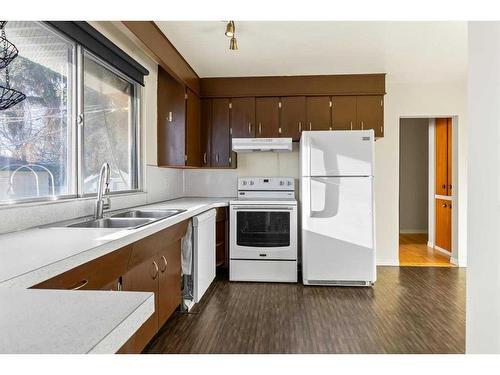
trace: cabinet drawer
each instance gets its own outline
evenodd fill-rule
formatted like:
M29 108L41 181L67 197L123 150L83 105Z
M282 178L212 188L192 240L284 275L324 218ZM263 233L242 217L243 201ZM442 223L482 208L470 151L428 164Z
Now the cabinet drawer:
M132 250L132 246L127 246L122 248L79 266L34 286L33 288L42 289L64 289L69 290L73 289L90 290L98 290L107 288L109 284L116 280L126 272Z

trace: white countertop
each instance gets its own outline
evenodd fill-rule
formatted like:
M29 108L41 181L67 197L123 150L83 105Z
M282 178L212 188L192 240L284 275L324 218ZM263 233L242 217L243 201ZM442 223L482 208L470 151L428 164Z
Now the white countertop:
M52 353L56 354L115 353L154 312L154 294L139 292L81 291L43 290L25 289L1 289L0 294L0 353L45 354Z
M136 229L106 229L84 228L36 228L0 235L0 288L11 287L28 288L80 265L104 255L212 208L226 206L232 198L181 198L135 208L170 208L185 209L185 212Z
M227 206L231 198L182 198L134 208L173 208L187 210L182 213L136 229L53 228L55 227L36 228L0 235L0 353L115 353L154 312L154 293L98 291L72 291L25 289L39 283L194 216L216 207Z

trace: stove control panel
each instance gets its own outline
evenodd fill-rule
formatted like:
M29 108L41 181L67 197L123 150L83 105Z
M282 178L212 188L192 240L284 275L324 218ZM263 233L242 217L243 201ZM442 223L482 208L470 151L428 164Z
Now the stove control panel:
M242 177L238 179L238 190L255 191L295 191L295 182L294 178L288 177Z

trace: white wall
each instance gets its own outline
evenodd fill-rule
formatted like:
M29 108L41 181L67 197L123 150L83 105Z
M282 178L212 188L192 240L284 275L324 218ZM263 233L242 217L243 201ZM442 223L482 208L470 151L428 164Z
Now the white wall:
M459 188L453 202L460 219L457 224L458 229L453 235L452 242L456 243L460 251L459 263L465 266L466 256L466 203L467 183L466 179L467 135L466 92L466 83L462 82L409 84L405 83L391 83L389 73L385 99L385 127L384 138L376 140L375 153L376 160L375 169L375 187L377 218L376 228L377 242L377 259L379 264L398 265L398 180L399 160L398 156L399 148L399 122L401 117L436 117L458 115L458 122L456 136L460 141L456 141L453 151L458 161L453 172L453 184Z
M399 207L399 227L400 233L427 233L428 229L428 152L429 145L428 134L429 120L425 118L409 118L400 120L400 186L399 190L400 194Z
M469 146L470 152L468 173L469 189L468 251L466 331L466 352L471 353L500 353L500 193L500 30L500 22L469 22L469 71L468 84L469 116L471 125L469 131Z

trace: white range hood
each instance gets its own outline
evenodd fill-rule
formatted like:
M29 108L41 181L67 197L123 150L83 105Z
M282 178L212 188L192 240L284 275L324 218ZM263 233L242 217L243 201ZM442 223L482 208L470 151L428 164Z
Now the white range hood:
M292 152L292 138L232 138L232 150L238 153L251 152Z

